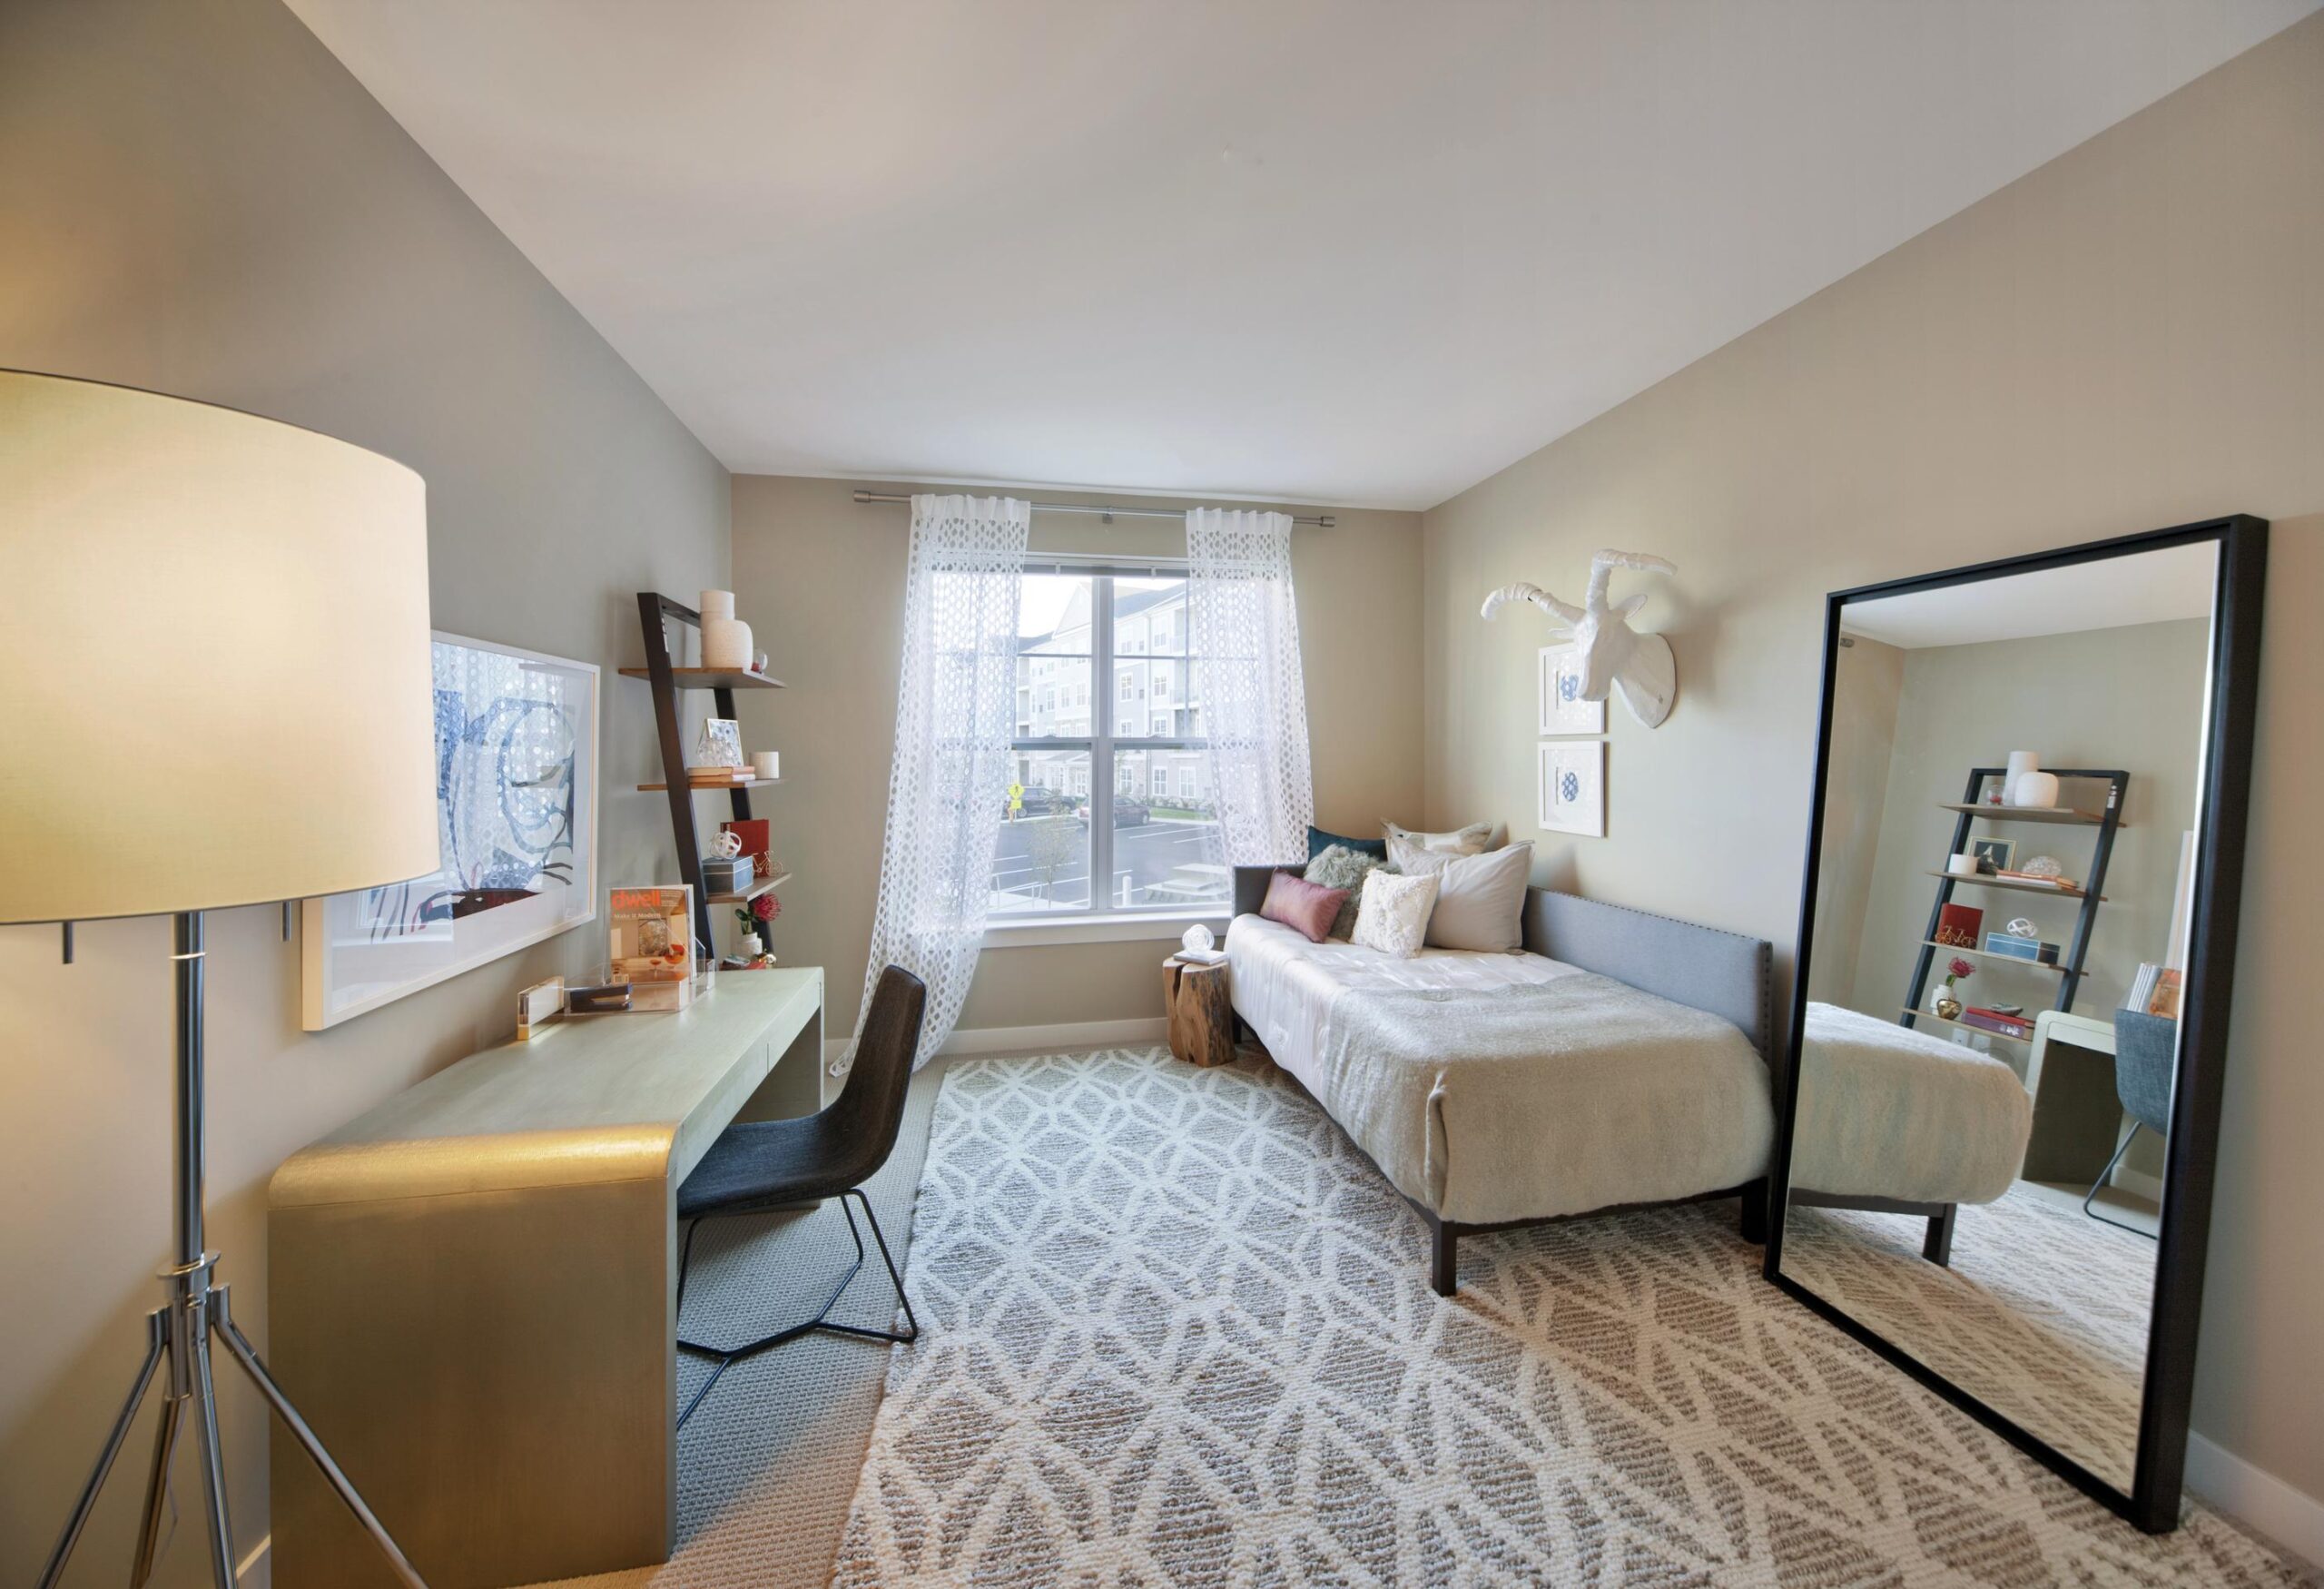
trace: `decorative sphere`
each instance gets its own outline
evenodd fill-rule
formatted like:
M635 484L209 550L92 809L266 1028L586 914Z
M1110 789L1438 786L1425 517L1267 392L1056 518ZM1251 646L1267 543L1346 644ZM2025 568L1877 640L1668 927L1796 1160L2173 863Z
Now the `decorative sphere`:
M1205 924L1197 923L1189 926L1183 934L1181 941L1183 948L1193 952L1206 952L1213 948L1215 942L1213 933Z
M2029 919L2021 917L2010 921L2005 930L2008 935L2015 937L2034 938L2039 935L2034 923Z

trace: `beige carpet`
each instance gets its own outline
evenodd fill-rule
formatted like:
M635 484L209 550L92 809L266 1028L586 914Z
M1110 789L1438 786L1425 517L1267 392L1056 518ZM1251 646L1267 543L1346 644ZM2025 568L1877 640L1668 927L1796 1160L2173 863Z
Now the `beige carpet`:
M729 1369L679 1436L679 1544L671 1562L655 1568L561 1581L565 1589L818 1589L827 1583L881 1392L890 1349L882 1344L813 1333ZM819 1211L710 1221L696 1242L684 1301L684 1327L693 1338L717 1341L751 1339L812 1310L854 1253L837 1208ZM899 1263L906 1261L932 1108L947 1061L938 1061L914 1078L897 1148L867 1190ZM886 1326L893 1301L874 1250L833 1317L843 1322ZM678 1404L682 1407L709 1371L698 1359L680 1354Z
M909 1278L925 1335L895 1354L837 1565L839 1584L1035 1584L2289 1585L2299 1577L2214 1514L2191 1502L2180 1533L2152 1540L2124 1525L1761 1281L1728 1204L1649 1212L1464 1241L1462 1295L1442 1301L1426 1289L1418 1220L1304 1094L1264 1064L1199 1072L1152 1051L962 1064L945 1079L926 1163Z
M1791 1216L1784 1250L1786 1273L2117 1486L2127 1488L2133 1474L2156 1242L2104 1224L2022 1184L1993 1204L1959 1209L1950 1267L1932 1265L1921 1257L1924 1219L1827 1209L1796 1209Z

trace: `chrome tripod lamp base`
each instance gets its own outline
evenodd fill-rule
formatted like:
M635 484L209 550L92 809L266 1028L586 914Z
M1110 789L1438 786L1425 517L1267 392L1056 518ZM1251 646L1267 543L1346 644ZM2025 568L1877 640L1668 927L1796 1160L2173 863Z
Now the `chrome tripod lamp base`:
M143 1360L42 1577L39 1589L57 1586L148 1394L159 1377L164 1391L130 1584L144 1585L152 1573L167 1506L168 1479L178 1442L190 1422L201 1457L204 1523L217 1589L234 1589L236 1573L212 1369L212 1341L225 1347L409 1589L427 1589L423 1580L271 1377L231 1316L228 1288L212 1284L218 1258L203 1242L203 1085L202 1066L203 923L201 912L176 916L174 955L177 1002L174 1208L179 1260L161 1272L167 1300L148 1317L148 1340Z

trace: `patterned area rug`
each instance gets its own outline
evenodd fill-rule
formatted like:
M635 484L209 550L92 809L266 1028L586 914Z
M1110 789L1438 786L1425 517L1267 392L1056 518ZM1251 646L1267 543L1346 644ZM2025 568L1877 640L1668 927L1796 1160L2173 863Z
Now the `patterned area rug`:
M2143 1237L2108 1226L2022 1184L1991 1205L1959 1209L1950 1268L1928 1264L1920 1254L1925 1219L1853 1211L1794 1209L1786 1236L1785 1272L2118 1486L2128 1488L2133 1471L2156 1245Z
M2244 1535L2194 1503L2176 1535L2148 1539L2081 1497L1761 1281L1723 1203L1576 1223L1464 1241L1461 1296L1441 1301L1426 1288L1419 1221L1303 1091L1261 1061L1204 1072L1151 1051L961 1064L946 1079L923 1172L909 1278L924 1330L918 1347L897 1349L835 1570L839 1585L999 1584L2291 1585L2302 1580Z

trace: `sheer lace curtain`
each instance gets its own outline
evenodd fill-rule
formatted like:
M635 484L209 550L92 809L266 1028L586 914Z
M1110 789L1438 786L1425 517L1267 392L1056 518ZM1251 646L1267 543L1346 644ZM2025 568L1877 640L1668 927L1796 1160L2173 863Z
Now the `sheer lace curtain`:
M1191 656L1195 656L1222 835L1230 864L1265 864L1304 857L1313 806L1308 735L1290 552L1292 516L1275 512L1196 509L1187 515Z
M919 975L928 987L925 1020L915 1065L925 1063L953 1029L976 967L987 913L993 852L1009 780L1019 613L1030 508L1025 500L916 494L912 512L901 676L880 892L857 1028L861 1033L879 974L891 962ZM852 1043L832 1073L843 1074L852 1061Z

